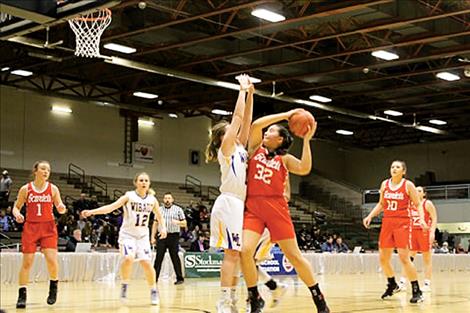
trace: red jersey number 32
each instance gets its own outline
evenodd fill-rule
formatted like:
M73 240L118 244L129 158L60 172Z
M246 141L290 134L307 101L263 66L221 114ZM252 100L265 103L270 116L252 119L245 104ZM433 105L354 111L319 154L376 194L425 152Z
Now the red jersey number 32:
M254 177L254 179L260 180L264 182L266 184L271 184L271 178L273 175L273 171L270 169L258 163L256 166L257 171Z

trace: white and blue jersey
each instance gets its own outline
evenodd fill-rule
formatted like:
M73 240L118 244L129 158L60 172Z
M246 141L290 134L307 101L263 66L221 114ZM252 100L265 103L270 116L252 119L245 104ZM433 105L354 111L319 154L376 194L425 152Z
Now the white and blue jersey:
M248 156L247 152L242 145L237 145L235 151L229 156L224 156L219 148L218 159L220 165L221 175L221 184L220 188L221 194L217 198L212 208L210 221L211 227L210 245L213 247L241 251L243 221L244 203L246 196L246 175Z

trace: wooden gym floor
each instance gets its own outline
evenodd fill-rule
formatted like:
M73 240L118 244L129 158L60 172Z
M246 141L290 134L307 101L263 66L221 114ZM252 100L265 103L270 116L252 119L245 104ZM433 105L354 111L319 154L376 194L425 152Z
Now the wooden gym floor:
M97 312L101 313L116 312L120 313L155 312L215 312L215 304L219 295L218 280L210 278L204 279L187 279L183 285L174 286L170 280L159 283L160 299L160 306L151 306L149 300L149 291L144 280L132 280L129 287L129 303L123 306L118 299L120 281L113 283L93 282L71 283L60 283L58 301L53 307L45 304L48 288L48 283L32 283L28 289L28 300L26 310L16 310L15 305L17 294L17 285L1 284L0 307L7 312ZM387 301L379 300L385 286L384 278L379 274L335 275L317 276L332 312L368 312L387 312L466 313L470 312L470 272L441 272L434 275L432 293L425 293L425 301L417 306L408 303L411 294L402 292ZM289 285L288 291L279 306L274 309L266 308L264 312L316 312L307 289L298 279L285 276L278 278ZM246 294L244 286L239 301L239 312L244 312L244 301ZM262 286L265 300L269 303L269 295Z

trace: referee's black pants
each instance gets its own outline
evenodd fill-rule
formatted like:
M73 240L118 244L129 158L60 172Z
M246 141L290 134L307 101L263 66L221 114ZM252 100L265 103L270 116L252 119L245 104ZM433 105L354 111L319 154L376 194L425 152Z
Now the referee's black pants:
M157 248L156 257L155 261L154 266L156 273L156 281L158 281L159 276L161 269L162 263L167 249L168 249L170 256L174 269L176 276L177 281L183 281L184 279L182 275L182 269L180 259L178 255L179 245L179 233L168 233L166 239L157 239Z

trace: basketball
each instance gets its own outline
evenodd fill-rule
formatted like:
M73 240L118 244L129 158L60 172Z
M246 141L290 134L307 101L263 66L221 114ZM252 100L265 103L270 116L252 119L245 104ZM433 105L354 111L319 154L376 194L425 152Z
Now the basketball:
M296 136L303 138L306 134L308 131L308 127L310 126L312 127L315 121L314 117L311 113L307 111L302 109L302 110L293 114L289 119L288 123L290 131Z

